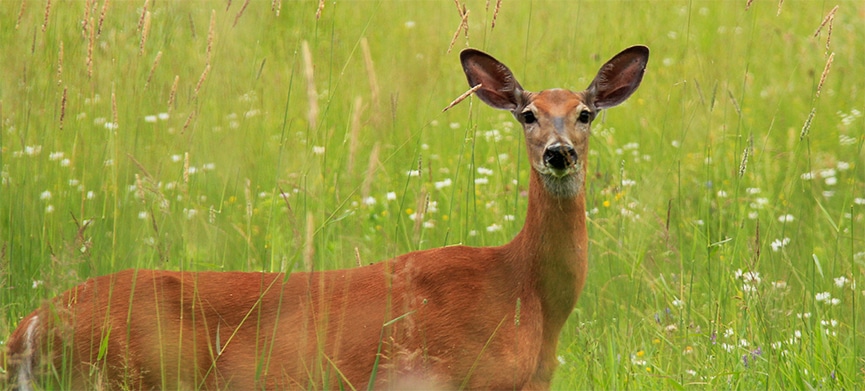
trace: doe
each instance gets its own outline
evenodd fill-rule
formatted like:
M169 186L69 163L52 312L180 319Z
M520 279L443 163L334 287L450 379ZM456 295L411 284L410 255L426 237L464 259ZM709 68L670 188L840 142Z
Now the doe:
M128 270L93 278L49 301L23 319L7 341L6 378L9 387L27 391L35 384L59 384L73 388L148 389L333 389L337 388L548 389L557 364L556 351L559 335L582 290L587 272L587 238L585 190L590 125L600 111L622 103L639 87L650 55L646 46L632 46L605 63L586 90L576 92L556 88L533 93L523 89L507 66L479 50L467 49L459 55L470 86L475 87L477 96L491 107L511 111L524 130L531 168L525 225L511 242L498 247L451 246L413 252L360 268L304 273L181 272L150 270Z

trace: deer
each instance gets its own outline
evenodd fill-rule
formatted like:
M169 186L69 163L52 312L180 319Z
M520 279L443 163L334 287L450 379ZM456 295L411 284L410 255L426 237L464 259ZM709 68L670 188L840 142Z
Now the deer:
M7 341L6 366L9 387L28 391L36 384L60 384L74 388L142 389L501 389L548 390L559 362L556 353L560 332L573 311L587 278L589 245L586 218L587 159L591 125L601 111L621 104L639 88L648 62L649 48L632 45L605 62L586 90L549 89L538 92L525 91L508 67L483 51L467 48L460 53L461 66L475 95L492 108L510 111L523 128L530 167L525 225L508 244L492 247L449 246L416 251L365 266L341 270L284 273L183 271L132 269L92 278L48 301L22 319Z

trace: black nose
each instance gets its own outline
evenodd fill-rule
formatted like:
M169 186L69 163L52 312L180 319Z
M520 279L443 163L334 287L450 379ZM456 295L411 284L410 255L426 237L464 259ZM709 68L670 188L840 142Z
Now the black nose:
M544 162L550 167L559 170L563 170L575 163L577 159L577 154L573 147L566 145L557 144L547 147L544 153Z

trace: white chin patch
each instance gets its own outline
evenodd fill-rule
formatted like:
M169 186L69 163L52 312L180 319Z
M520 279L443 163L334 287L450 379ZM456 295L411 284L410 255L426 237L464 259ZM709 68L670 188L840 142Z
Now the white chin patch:
M556 198L573 198L577 196L581 190L581 182L578 173L573 173L560 177L550 174L542 174L541 176L546 191Z

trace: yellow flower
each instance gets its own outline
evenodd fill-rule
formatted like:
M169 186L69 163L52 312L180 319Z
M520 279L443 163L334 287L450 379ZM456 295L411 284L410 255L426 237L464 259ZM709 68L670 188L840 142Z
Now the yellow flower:
M642 350L641 350L636 353L637 357L643 357L645 354L646 353Z
M606 207L610 207L610 202L609 200L605 200L603 203L603 206Z

